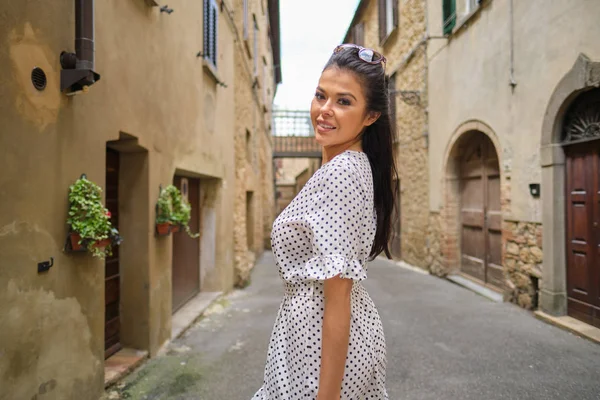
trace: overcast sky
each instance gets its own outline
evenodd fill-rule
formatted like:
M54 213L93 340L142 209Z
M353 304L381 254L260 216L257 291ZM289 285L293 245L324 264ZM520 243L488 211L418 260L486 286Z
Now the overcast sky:
M282 83L278 86L275 103L278 107L299 110L308 110L323 67L329 58L335 46L341 43L348 28L360 0L280 0L281 33Z

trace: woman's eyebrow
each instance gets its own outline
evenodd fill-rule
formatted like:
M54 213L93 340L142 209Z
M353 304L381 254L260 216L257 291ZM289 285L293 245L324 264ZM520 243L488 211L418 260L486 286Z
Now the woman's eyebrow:
M341 92L337 93L337 96L348 96L354 98L355 101L357 101L357 99L352 93L348 92ZM317 85L317 90L321 91L325 93L327 92L321 87Z

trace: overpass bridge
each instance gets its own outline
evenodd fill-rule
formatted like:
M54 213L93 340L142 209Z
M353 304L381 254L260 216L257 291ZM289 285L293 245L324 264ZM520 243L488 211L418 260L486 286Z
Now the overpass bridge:
M321 147L316 141L310 117L309 111L289 110L274 110L273 115L273 158L321 158Z

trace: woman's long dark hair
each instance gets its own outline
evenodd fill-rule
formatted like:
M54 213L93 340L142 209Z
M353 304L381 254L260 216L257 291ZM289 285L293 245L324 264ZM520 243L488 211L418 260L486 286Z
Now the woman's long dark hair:
M368 158L372 168L374 189L374 201L377 218L377 226L374 241L369 258L373 259L383 251L390 258L389 244L392 228L392 215L398 217L399 213L394 213L399 186L394 153L395 122L390 121L390 98L388 88L388 81L383 70L382 64L371 64L359 59L357 48L346 48L332 55L324 69L335 67L352 72L357 76L361 84L367 103L367 111L380 113L380 117L362 133L362 147Z

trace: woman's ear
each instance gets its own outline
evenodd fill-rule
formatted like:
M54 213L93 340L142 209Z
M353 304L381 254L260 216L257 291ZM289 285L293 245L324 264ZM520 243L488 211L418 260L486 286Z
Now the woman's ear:
M376 122L377 120L381 115L381 113L379 112L370 111L368 114L368 115L365 122L365 126L369 126Z

